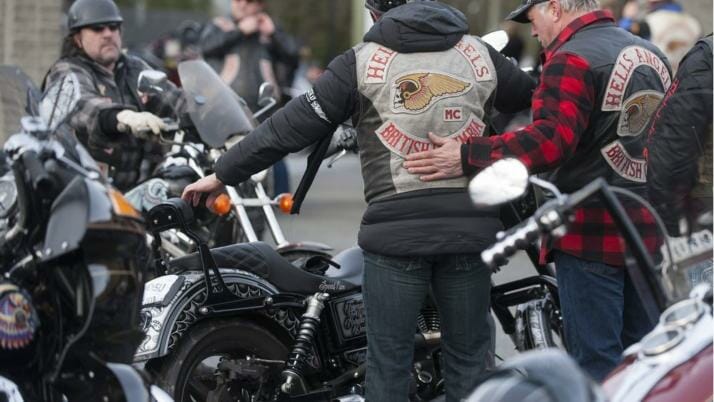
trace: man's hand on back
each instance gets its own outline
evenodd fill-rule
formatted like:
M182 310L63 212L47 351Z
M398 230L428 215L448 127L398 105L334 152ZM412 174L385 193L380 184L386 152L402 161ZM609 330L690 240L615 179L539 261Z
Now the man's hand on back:
M425 181L435 181L463 176L463 170L461 164L461 142L456 139L451 139L440 137L430 132L428 135L430 140L434 146L432 150L415 153L408 155L403 166L404 166L410 174L420 175L420 180Z

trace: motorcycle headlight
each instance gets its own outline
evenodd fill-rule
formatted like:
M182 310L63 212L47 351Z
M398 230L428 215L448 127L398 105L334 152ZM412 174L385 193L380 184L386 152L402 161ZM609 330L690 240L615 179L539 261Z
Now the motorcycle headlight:
M705 311L705 307L701 301L693 299L689 299L680 302L668 308L660 317L660 324L667 326L672 326L685 327L697 321Z

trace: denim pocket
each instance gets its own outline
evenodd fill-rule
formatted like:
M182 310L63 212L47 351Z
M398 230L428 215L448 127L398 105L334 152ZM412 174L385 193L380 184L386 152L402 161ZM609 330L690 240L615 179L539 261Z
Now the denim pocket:
M482 270L487 272L488 268L483 262L479 255L466 254L464 255L455 255L451 257L454 265L454 270L457 272L476 272Z
M624 269L609 266L601 263L591 262L583 262L580 268L589 273L600 276L609 277L617 277L623 275Z
M365 261L367 265L372 265L384 269L406 272L414 271L422 268L423 262L422 264L423 259L418 257L394 257L364 252Z

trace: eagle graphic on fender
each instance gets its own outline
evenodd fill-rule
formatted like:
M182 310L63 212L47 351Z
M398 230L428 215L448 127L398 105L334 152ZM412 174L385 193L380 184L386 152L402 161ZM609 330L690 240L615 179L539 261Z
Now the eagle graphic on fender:
M431 105L433 101L446 97L451 97L461 95L470 89L471 84L466 82L444 74L419 72L406 75L397 79L394 86L394 106L396 110L403 109L413 112L418 112L426 109Z

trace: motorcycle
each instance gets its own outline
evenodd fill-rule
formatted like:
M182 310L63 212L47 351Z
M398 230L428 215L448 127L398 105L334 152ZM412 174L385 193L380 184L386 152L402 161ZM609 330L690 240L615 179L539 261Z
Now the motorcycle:
M137 209L145 213L157 204L170 198L180 196L185 186L211 173L215 162L222 154L257 126L257 118L271 110L276 104L271 86L265 83L261 86L259 98L262 109L253 114L242 99L223 83L220 78L203 60L181 62L178 69L188 101L188 112L194 127L183 127L176 121L167 120L167 128L159 138L160 143L171 145L171 149L165 156L151 178L127 193L127 197ZM268 171L262 171L238 186L228 188L228 199L224 201L223 209L218 215L207 210L197 211L196 222L192 228L211 248L246 241L252 242L260 239L266 225L280 253L293 260L302 260L317 255L326 255L331 248L322 244L307 242L294 243L287 240L282 231L275 214L276 207L285 212L290 210L291 194L282 194L270 199L264 186ZM176 230L163 232L158 247L173 258L184 256L196 250L197 244ZM139 91L154 96L161 96L166 75L160 72L149 70L141 73L138 82Z
M93 159L62 123L72 111L80 97L78 77L71 74L49 88L41 102L34 87L27 93L27 115L21 119L22 131L10 137L3 147L10 169L0 180L0 269L3 275L0 281L0 356L0 399L16 401L172 401L170 397L158 387L151 385L130 365L135 347L141 339L138 325L140 302L148 253L144 227L139 215L118 192L106 183Z
M205 244L199 244L199 253L167 262L173 274L155 279L147 284L142 311L146 339L137 352L136 361L146 361L146 368L155 375L162 387L181 401L199 400L212 401L294 400L329 401L341 397L358 397L362 391L366 352L365 320L361 294L362 266L361 250L355 248L344 251L331 260L319 259L316 263L327 263L330 267L321 275L296 267L266 243L254 242L209 250ZM427 400L438 394L443 386L439 370L440 338L438 315L434 304L426 301L415 332L416 353L415 358L413 400ZM152 209L149 214L153 232L177 228L198 242L198 236L189 230L194 211L181 199L173 199Z
M600 196L630 248L626 268L649 315L658 324L651 332L624 351L622 363L611 372L600 387L588 380L567 357L545 353L535 353L515 362L507 364L507 369L522 372L528 380L544 385L554 396L554 400L605 401L708 400L712 398L712 332L714 325L712 302L712 213L700 218L700 226L685 239L669 239L658 215L647 202L631 192L610 186L602 179L598 179L572 194L564 195L552 184L534 177L529 177L523 164L513 158L496 162L477 176L470 185L472 199L479 205L495 205L520 197L529 181L553 193L555 198L539 208L532 217L502 235L496 243L481 254L484 262L494 267L503 263L518 250L537 240L541 235L560 236L567 230L568 215L593 196ZM658 248L654 251L646 247L638 230L627 215L625 205L633 201L648 208L660 227ZM580 392L577 397L556 386L540 373L544 364L576 367L568 373L559 371L559 382L579 385ZM476 391L468 400L472 402L488 400L488 386ZM502 183L509 183L505 190Z

